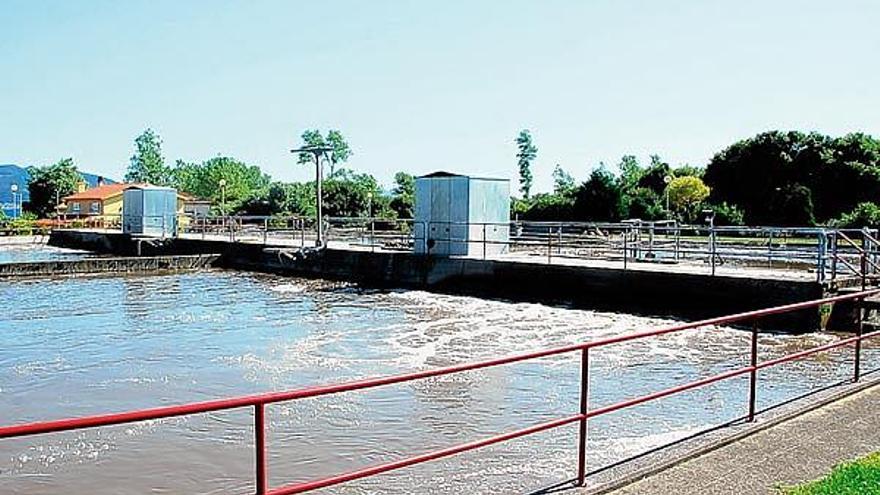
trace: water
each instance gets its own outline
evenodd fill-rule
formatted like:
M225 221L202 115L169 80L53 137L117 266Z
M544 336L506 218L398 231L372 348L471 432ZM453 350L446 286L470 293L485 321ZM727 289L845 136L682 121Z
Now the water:
M616 335L669 323L661 319L407 291L378 292L329 283L219 271L182 275L0 282L0 423L6 424L187 402L433 367ZM448 446L577 412L579 359L573 354L376 389L268 406L271 484L302 481ZM44 494L251 493L253 489L253 429L250 409L0 441L0 493ZM571 478L575 472L576 424L488 448L327 489L323 493L523 493ZM750 335L733 329L714 328L604 348L591 354L591 405L601 406L746 364ZM739 378L591 420L588 463L595 468L743 415L747 381ZM842 351L762 372L758 405L769 405L846 377L851 352ZM833 340L834 336L815 334L803 336L763 336L760 347L762 360ZM866 367L877 366L875 350L866 351Z
M53 247L40 243L32 244L0 244L0 264L11 263L66 260L78 259L93 255L85 251Z

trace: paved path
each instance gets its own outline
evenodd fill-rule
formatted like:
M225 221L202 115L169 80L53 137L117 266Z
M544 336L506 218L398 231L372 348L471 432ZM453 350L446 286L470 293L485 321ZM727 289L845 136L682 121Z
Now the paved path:
M612 495L655 495L666 494L689 495L736 494L740 495L777 493L776 486L794 484L822 477L836 464L880 450L880 386L874 386L866 390L763 431L613 492Z

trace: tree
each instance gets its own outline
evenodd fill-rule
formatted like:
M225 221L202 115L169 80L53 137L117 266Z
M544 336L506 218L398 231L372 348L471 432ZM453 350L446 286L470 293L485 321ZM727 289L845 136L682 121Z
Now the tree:
M618 165L618 169L620 170L620 185L624 192L630 191L636 188L646 171L640 167L637 158L633 155L624 155Z
M392 192L392 197L390 201L390 207L396 214L397 218L402 218L409 219L414 217L415 185L415 177L405 172L397 172L394 178L395 186Z
M627 217L631 218L651 221L663 218L665 215L665 210L661 202L660 196L650 188L637 187L625 196L625 208Z
M861 228L865 227L876 228L880 225L880 206L871 202L864 202L857 205L853 210L842 215L831 223L836 227L841 228Z
M795 131L769 131L735 143L715 155L706 169L705 180L712 189L712 201L716 203L724 201L743 209L747 223L769 225L792 221L792 217L780 218L780 207L793 214L791 201L800 201L800 208L806 207L807 196L804 190L795 190L798 185L807 189L815 220L825 222L853 209L858 203L874 201L880 194L880 141L868 135L856 133L834 138L816 132L807 134ZM806 221L809 216L804 210L798 214L801 221Z
M580 220L605 221L615 221L620 220L624 213L624 204L622 192L614 176L601 164L600 167L594 170L589 179L577 190L573 208L575 219Z
M200 164L189 163L178 160L173 171L174 183L179 190L193 195L200 198L211 200L220 209L220 213L225 214L238 212L246 205L259 198L265 199L267 188L270 182L269 176L262 173L259 167L248 165L232 157L218 156L205 161ZM225 181L225 187L220 187L221 181Z
M318 129L313 129L304 131L301 136L302 140L302 147L308 147L327 146L333 149L329 152L330 172L328 177L335 175L337 165L347 162L352 153L349 145L339 130L329 130L325 138ZM298 164L310 164L314 163L314 154L305 152L307 153L299 153L298 160Z
M76 192L78 184L83 180L76 167L72 158L65 158L49 166L28 168L29 178L28 186L30 195L30 202L29 207L38 217L46 217L55 210L55 206L59 203L61 199Z
M808 188L800 184L790 184L782 188L770 198L769 205L769 210L775 220L774 225L791 226L811 226L815 224L814 209L811 192Z
M349 218L366 216L383 217L391 216L392 212L389 207L390 199L383 194L375 178L368 174L356 174L348 170L342 169L334 176L326 181L324 185L324 210L328 216Z
M706 186L700 178L692 176L675 177L669 184L667 192L672 210L677 212L687 221L692 221L695 217L696 210L699 206L710 194L710 188Z
M268 188L267 194L268 214L288 216L294 215L310 217L315 215L316 205L315 182L301 183L293 183L273 182Z
M148 128L135 139L136 153L131 157L129 166L125 178L126 182L134 182L165 186L172 185L174 179L171 168L166 166L161 151L162 140L153 130Z
M520 179L520 189L525 199L529 198L530 192L533 182L533 175L531 171L531 163L536 158L538 149L533 143L531 134L529 130L523 129L519 134L516 140L518 151L516 155Z
M561 167L561 165L557 164L552 174L554 185L554 194L565 196L570 195L575 191L576 187L574 178Z

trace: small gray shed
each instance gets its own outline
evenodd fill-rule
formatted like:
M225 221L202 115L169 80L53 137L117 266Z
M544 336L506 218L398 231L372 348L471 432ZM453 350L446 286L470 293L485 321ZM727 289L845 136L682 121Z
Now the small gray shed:
M509 181L505 179L480 178L443 172L438 172L416 178L415 193L414 251L419 254L480 256L507 253L510 228L510 190Z
M123 233L137 235L161 237L174 236L177 232L177 191L172 188L147 185L133 185L123 191Z

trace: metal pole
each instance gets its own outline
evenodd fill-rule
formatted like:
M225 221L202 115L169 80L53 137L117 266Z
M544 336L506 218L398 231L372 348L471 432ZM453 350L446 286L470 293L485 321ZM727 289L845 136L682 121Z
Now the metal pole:
M832 282L836 282L837 265L838 249L838 242L839 238L836 231L832 233L831 242L832 255L831 264L831 278Z
M750 362L751 371L749 377L749 393L748 416L748 422L753 422L755 418L756 402L757 370L758 329L758 322L754 320L752 327L751 343Z
M256 495L265 495L268 491L268 471L266 455L267 454L266 443L265 406L262 402L254 405L255 425L255 445L256 453L255 457L256 465Z
M584 486L586 473L586 454L588 430L587 426L587 422L589 383L589 348L584 348L582 352L581 374L580 407L580 413L583 417L579 423L578 467L578 486Z
M716 245L715 230L713 225L710 225L710 230L711 260L711 273L714 277L716 270Z
M316 178L317 226L317 231L316 246L324 246L323 233L323 222L322 199L322 169L320 161L320 156L321 152L314 152L316 167Z
M264 220L263 241L264 245L267 244L268 237L269 221L268 217L267 216Z
M548 242L547 246L548 264L552 264L552 227L548 227Z
M623 232L623 263L624 271L627 267L628 247L628 234L629 226Z
M370 222L370 238L371 252L375 252L375 221L371 217Z
M482 228L482 257L484 261L486 258L487 252L487 248L486 244L487 240L486 238L487 232L487 227L486 223L483 223Z
M867 263L866 254L863 249L860 257L861 285L861 290L864 291L866 290L866 279Z
M860 374L861 348L863 329L863 304L864 298L860 298L856 300L857 306L857 320L856 333L857 339L855 343L854 370L854 382L858 382L860 379Z

